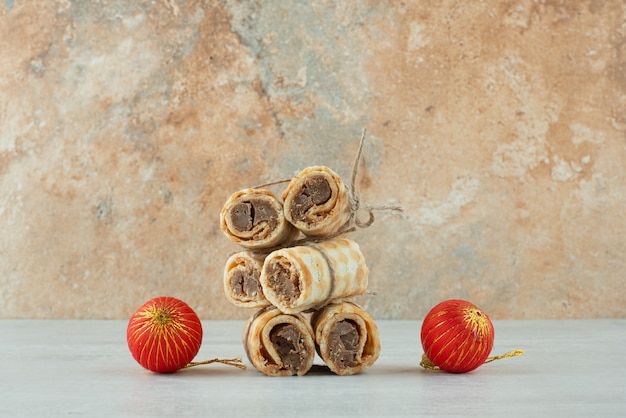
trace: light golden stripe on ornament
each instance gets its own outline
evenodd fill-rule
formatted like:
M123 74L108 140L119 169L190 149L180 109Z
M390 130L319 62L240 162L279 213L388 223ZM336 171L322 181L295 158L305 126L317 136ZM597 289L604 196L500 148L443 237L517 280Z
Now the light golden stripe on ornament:
M431 356L434 360L434 358L439 356L440 355L444 352L446 348L456 341L457 338L462 334L463 330L460 331L462 332L459 332L444 345L439 351L436 356ZM458 326L463 324L459 323L447 330L446 329L446 334L450 331L454 329L454 328L458 328ZM449 359L449 356L446 360L446 363ZM438 337L435 341L439 340L439 338ZM442 336L445 335L445 334L442 334Z

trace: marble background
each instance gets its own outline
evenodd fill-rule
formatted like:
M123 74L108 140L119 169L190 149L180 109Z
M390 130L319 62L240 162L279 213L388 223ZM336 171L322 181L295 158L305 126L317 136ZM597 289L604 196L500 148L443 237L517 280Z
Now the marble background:
M437 302L452 298L469 299L495 318L562 318L625 317L626 217L626 3L620 0L345 1L74 0L1 0L0 15L0 318L127 318L146 300L165 293L187 301L203 319L246 318L253 312L230 305L224 297L221 280L226 255L238 249L218 229L219 210L232 191L286 177L311 164L329 165L347 179L362 127L369 131L359 184L363 200L371 204L399 204L407 211L403 217L380 213L373 226L353 233L368 261L372 294L358 299L376 318L420 319Z

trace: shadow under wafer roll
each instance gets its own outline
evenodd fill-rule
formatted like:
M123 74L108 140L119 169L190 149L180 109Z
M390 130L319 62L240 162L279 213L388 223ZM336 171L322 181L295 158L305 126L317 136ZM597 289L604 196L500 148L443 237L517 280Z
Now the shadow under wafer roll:
M269 376L281 376L304 375L311 369L316 354L313 331L309 322L304 316L297 314L284 314L274 307L266 307L248 319L243 334L243 344L249 360L257 370Z
M312 315L311 322L315 333L316 349L320 356L333 373L340 375L351 375L359 373L374 364L380 354L381 346L378 328L373 319L364 309L351 302L342 302L340 303L332 303L323 308Z
M247 249L255 250L268 248L284 244L296 238L299 232L294 226L287 221L283 213L283 205L271 191L264 189L245 189L232 194L224 205L220 213L220 227L224 234L233 242Z

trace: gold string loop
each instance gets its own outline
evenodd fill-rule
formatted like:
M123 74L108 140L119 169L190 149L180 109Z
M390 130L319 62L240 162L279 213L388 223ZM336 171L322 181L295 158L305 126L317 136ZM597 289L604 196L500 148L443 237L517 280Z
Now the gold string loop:
M422 358L419 365L426 369L433 370L440 370L440 368L432 363L425 353L423 353Z
M491 356L486 359L484 363L488 363L497 360L502 359L509 358L522 355L524 354L524 350L512 350L502 355L496 356Z
M242 358L224 359L220 359L216 358L214 359L197 362L191 362L182 368L187 368L214 363L219 363L227 365L236 367L243 370L247 369L246 365L242 364Z
M522 355L524 354L524 350L512 350L502 355L496 356L491 356L486 359L483 364L486 364L496 360L504 359ZM426 369L431 370L442 370L437 366L427 357L426 353L423 353L422 358L419 365Z

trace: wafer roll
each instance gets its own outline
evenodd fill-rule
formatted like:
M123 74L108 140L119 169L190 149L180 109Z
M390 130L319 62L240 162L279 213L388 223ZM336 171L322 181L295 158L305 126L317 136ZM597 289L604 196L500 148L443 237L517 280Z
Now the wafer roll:
M318 308L335 299L345 298L363 294L367 291L369 270L365 263L365 259L357 243L351 240L343 238L337 238L316 244L279 249L271 253L266 257L261 274L260 281L266 298L275 306L285 313L296 313Z
M313 166L304 169L293 179L283 193L284 209L285 218L307 236L326 236L336 232L349 221L351 214L350 204L345 184L339 175L329 168L324 166Z
M247 251L232 254L228 259L225 266L223 282L225 294L228 300L237 306L247 308L260 308L270 305L270 303L263 294L262 287L259 280L263 264L263 258L255 255Z
M224 234L233 242L247 249L263 249L281 245L294 239L298 235L298 230L286 220L283 214L283 207L280 201L271 191L263 189L245 189L231 195L220 212L220 227Z
M340 303L332 303L314 313L311 319L315 334L316 350L320 356L333 373L340 375L350 375L358 373L371 366L379 357L381 348L378 328L373 319L364 309L351 302L344 302Z
M315 347L313 331L307 319L299 314L292 315L282 313L274 307L268 307L259 311L248 320L244 329L243 338L243 343L248 359L256 369L269 376L279 376L304 375L311 369L315 356Z

